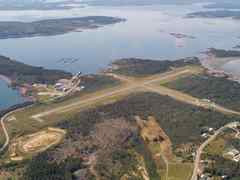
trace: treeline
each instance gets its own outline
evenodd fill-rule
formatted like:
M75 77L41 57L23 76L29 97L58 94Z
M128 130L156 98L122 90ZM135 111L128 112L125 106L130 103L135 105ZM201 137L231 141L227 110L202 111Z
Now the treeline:
M173 61L167 60L158 60L160 61L154 60L141 59L135 58L123 59L117 60L112 63L112 67L114 68L110 69L115 73L123 74L131 76L143 76L166 72L172 68L182 67L188 65L200 65L200 61L197 57L194 57L190 58L186 58Z
M0 75L3 75L9 78L13 81L13 85L15 84L17 85L25 83L31 84L34 83L47 83L52 84L56 82L58 80L62 78L69 78L71 77L71 73L59 70L51 70L45 69L42 67L38 67L29 65L19 62L18 62L7 57L1 56L0 57Z

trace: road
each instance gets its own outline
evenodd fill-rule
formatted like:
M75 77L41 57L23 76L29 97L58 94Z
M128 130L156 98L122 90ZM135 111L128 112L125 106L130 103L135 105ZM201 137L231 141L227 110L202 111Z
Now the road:
M9 113L5 115L1 118L0 122L1 120L1 126L3 130L5 137L5 142L2 147L1 146L0 152L4 151L7 146L8 146L9 142L10 139L4 122L6 120L10 113Z
M2 117L1 116L0 123L4 133L5 138L5 142L1 148L0 149L0 153L4 151L7 146L8 146L10 139L5 123L5 122L10 115L14 113L22 110L28 107L32 106L33 105L28 105L30 106L20 108L12 111L6 114Z
M214 134L214 135L211 136L202 144L201 145L198 149L196 153L196 155L194 163L194 168L191 180L198 180L197 178L200 170L199 167L201 159L201 155L206 146L210 143L221 133L226 129L229 128L231 128L237 124L239 124L239 122L232 122L230 123L229 123L217 130Z

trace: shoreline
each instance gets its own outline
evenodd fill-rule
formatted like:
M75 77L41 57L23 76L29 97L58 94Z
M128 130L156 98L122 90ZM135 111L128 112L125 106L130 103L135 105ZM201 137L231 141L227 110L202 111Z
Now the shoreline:
M1 74L0 75L0 80L2 80L6 82L7 84L11 86L12 84L12 80L8 77Z
M225 70L223 66L228 63L233 61L237 61L238 59L237 57L233 57L221 58L216 57L214 54L205 53L205 57L201 58L200 61L203 67L207 69L210 74L216 77L225 77L230 80L235 81L239 83L240 83L240 76L235 74L235 73L230 72ZM240 57L239 58L240 60Z

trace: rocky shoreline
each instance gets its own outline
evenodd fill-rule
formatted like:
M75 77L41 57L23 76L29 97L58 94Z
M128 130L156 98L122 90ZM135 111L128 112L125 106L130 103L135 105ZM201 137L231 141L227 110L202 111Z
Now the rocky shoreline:
M0 80L6 81L5 82L9 85L13 84L12 83L12 80L9 78L3 75L0 75Z
M27 100L25 101L35 101L35 98L33 96L29 96L28 93L32 88L31 89L31 85L27 84L20 85L14 86L13 87L13 82L9 77L2 75L0 75L0 80L2 80L6 82L10 88L13 88L17 90L23 98Z
M205 67L208 71L208 73L216 77L224 77L230 80L235 81L240 83L240 76L237 75L231 72L225 70L223 66L229 62L234 61L236 61L235 60L229 57L230 58L223 58L215 57L217 56L211 53L207 52L206 52L204 56L200 61L203 67Z

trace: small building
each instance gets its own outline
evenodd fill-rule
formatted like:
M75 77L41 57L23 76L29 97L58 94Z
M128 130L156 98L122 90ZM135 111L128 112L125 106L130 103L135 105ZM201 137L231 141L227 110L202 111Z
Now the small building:
M237 149L233 149L231 150L225 154L228 155L232 157L234 157L238 155L239 155L239 151Z
M226 175L222 175L221 177L223 180L228 178L228 176Z
M201 136L201 137L206 138L208 137L208 134L207 133L203 133Z
M39 88L47 88L47 84L36 83L32 85L34 86L32 87Z
M200 179L198 180L210 180L211 178L210 174L206 173L207 174L202 174L200 175Z
M236 162L240 162L240 154L239 150L235 149L233 149L226 153L226 155L228 155L231 159L231 160Z
M240 154L236 155L233 157L233 159L235 162L240 162Z
M207 99L202 99L200 100L204 103L211 103L211 100Z

